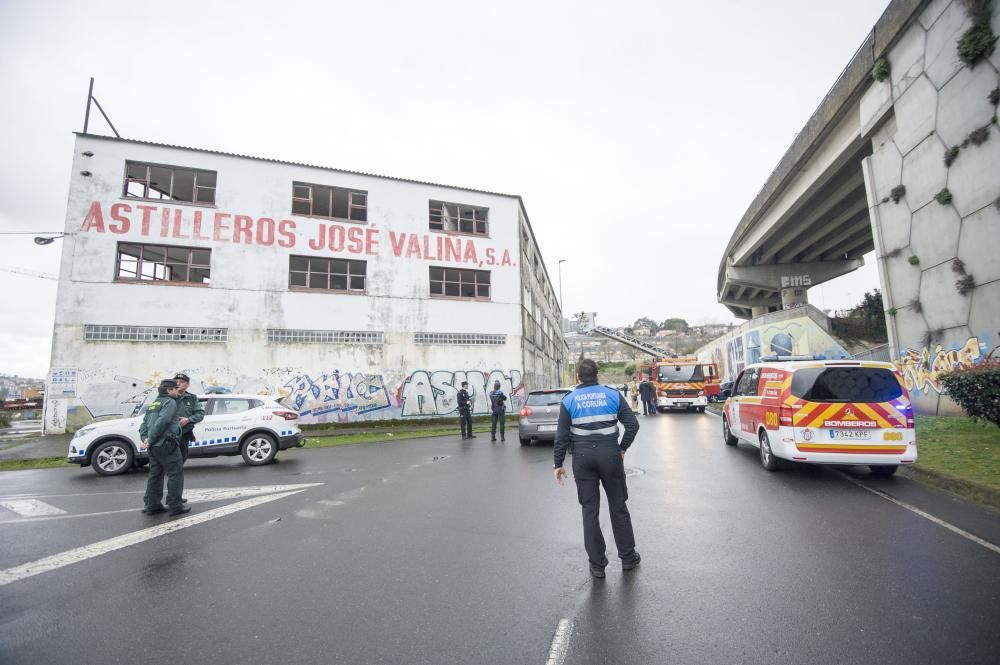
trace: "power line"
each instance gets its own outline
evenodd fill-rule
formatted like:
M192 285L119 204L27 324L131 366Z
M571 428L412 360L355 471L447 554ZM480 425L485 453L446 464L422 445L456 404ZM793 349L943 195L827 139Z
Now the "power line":
M58 280L58 276L48 273L7 266L0 266L0 271L2 271L50 280Z

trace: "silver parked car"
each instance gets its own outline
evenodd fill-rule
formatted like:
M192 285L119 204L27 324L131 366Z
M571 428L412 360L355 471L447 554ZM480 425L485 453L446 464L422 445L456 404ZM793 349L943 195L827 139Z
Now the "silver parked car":
M518 424L520 445L529 445L534 441L553 441L556 434L561 401L571 390L561 388L559 389L539 390L528 393L525 403L521 410Z

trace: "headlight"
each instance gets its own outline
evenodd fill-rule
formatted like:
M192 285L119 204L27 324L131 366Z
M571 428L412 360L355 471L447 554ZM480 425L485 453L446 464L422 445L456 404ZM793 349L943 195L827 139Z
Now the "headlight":
M88 425L76 431L73 438L77 438L86 434L95 429L97 427L94 425Z
M705 392L704 391L700 391L697 396L700 397L704 396L705 394Z

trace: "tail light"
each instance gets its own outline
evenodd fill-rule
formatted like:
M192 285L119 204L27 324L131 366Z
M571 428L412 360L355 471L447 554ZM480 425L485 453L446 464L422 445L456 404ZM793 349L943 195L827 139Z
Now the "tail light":
M523 407L520 411L520 416L522 417L526 417L531 416L533 412L532 411L529 407Z
M793 412L791 408L785 405L782 405L779 410L779 422L781 426L793 426Z
M907 404L900 409L901 413L902 413L906 420L906 429L915 429L915 423L913 413L913 408L911 404Z
M299 416L297 412L291 411L274 411L272 415L278 416L286 420L296 420Z

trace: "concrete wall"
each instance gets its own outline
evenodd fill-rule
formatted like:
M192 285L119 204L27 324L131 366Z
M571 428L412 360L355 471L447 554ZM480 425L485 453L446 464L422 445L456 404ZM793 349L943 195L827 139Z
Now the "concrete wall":
M522 257L539 255L520 198L219 153L79 135L74 152L55 323L46 418L47 431L73 430L98 417L132 415L150 398L159 379L183 370L192 376L196 393L216 385L242 392L285 395L308 422L446 415L456 412L454 396L461 380L468 379L477 393L476 412L486 412L485 391L499 378L505 390L518 396L557 375L554 354L533 355L530 377L525 376L525 346L522 342ZM120 241L212 249L210 286L115 282L117 245ZM122 199L125 160L213 170L219 172L215 207ZM367 261L367 289L363 295L289 290L289 255L336 256ZM291 214L292 180L368 191L368 223L333 221ZM85 341L84 328L87 324L226 328L229 339L225 343ZM491 297L487 302L429 297L429 271L431 265L491 270ZM432 199L489 207L489 237L458 236L428 230L428 201ZM382 344L332 344L268 342L267 329L381 331L385 336ZM467 346L414 344L414 332L506 334L504 345ZM555 297L537 299L538 319L549 322L561 344ZM540 270L531 265L531 288L551 296L553 289L539 256ZM459 256L445 255L439 242L461 240ZM347 240L329 245L331 226ZM522 247L522 228L528 231L529 247Z
M717 364L722 382L732 381L745 366L759 361L761 357L772 354L787 355L812 355L821 354L829 359L848 358L850 353L829 333L827 317L813 306L807 305L799 308L771 313L746 322L734 331L698 349L696 356L703 362L713 362Z
M892 74L885 83L872 82L860 101L860 123L872 142L873 154L863 164L869 204L891 345L920 413L960 413L954 403L941 393L938 373L979 363L999 342L1000 332L1000 130L996 123L997 108L987 98L1000 84L1000 50L971 68L959 61L955 44L971 23L960 0L936 0L924 4L913 16L907 29L887 52ZM963 296L956 283L964 274L973 276L976 286ZM1000 35L1000 2L994 2L992 24L994 32ZM960 151L951 166L944 164L945 151L955 145ZM889 199L893 187L905 186L905 195L896 203ZM947 187L954 199L942 205L934 197ZM979 146L968 138L977 128L987 137Z

